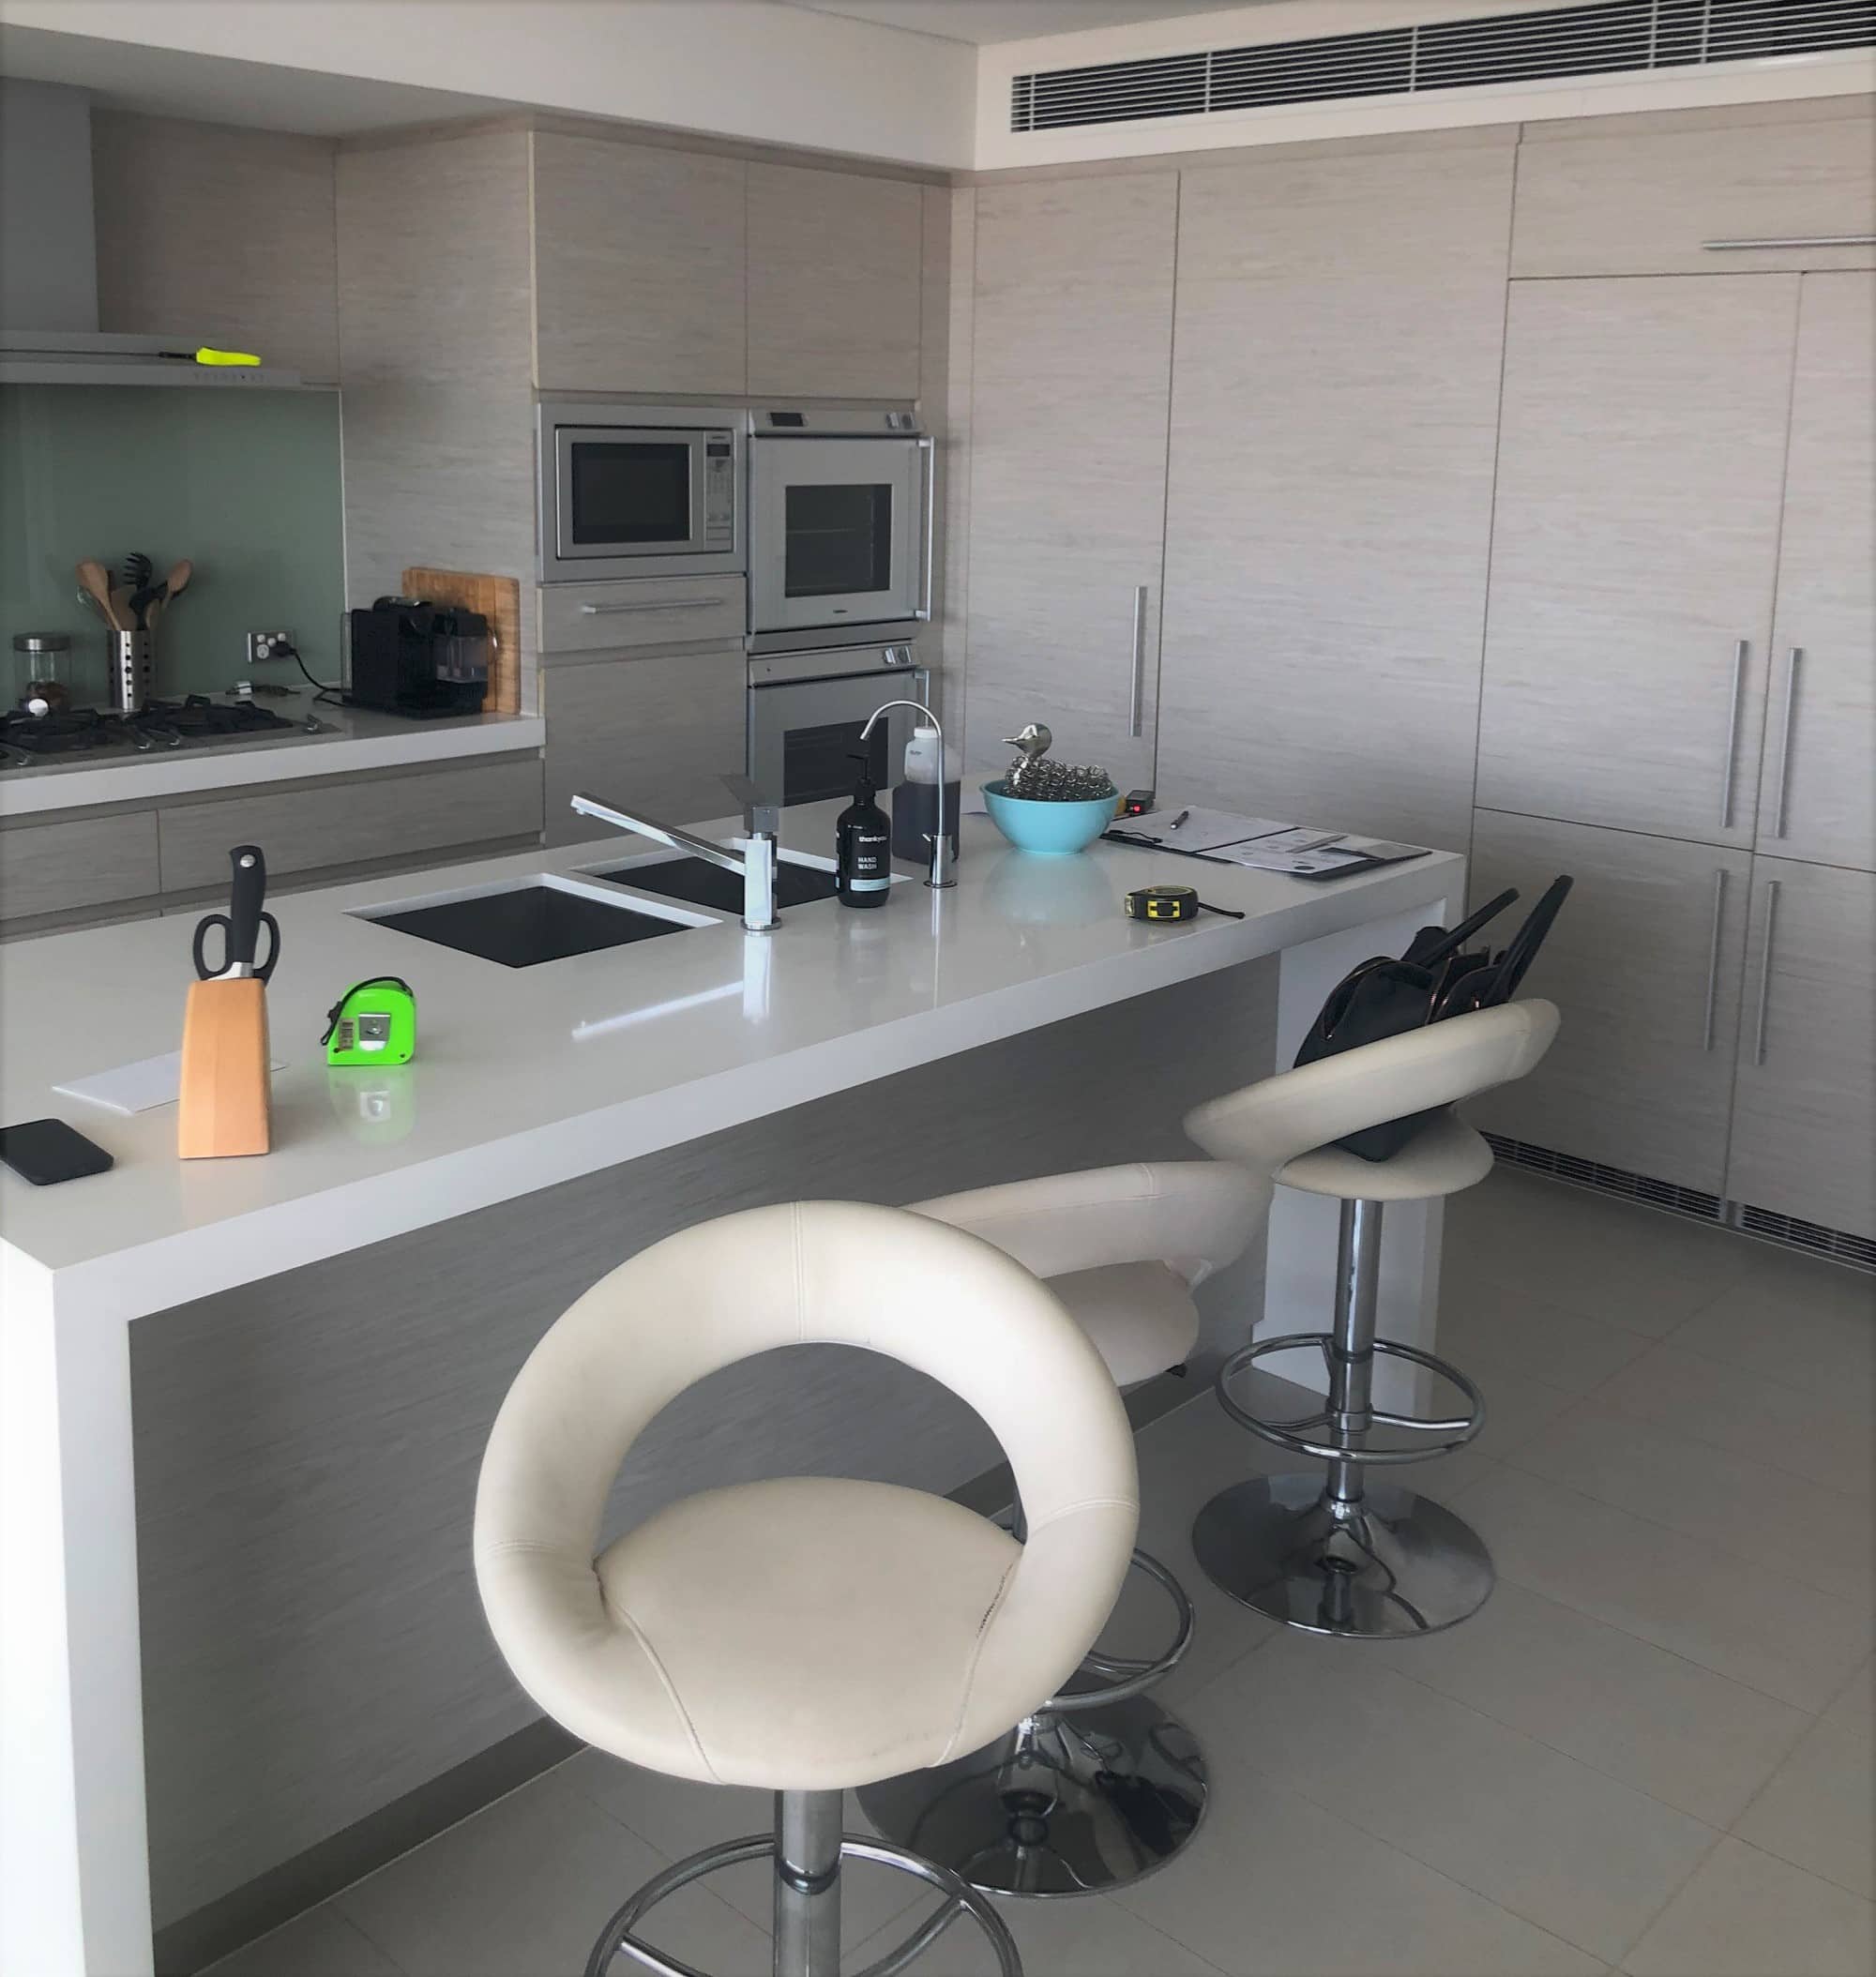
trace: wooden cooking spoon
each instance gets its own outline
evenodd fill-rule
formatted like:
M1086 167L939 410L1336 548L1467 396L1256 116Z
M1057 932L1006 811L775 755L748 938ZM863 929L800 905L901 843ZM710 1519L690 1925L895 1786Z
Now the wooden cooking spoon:
M187 587L192 577L193 567L191 560L184 559L173 566L164 581L159 586L146 613L146 621L153 631L164 606Z
M76 566L76 573L81 589L98 607L108 624L118 632L129 630L114 603L110 573L100 562L86 559Z

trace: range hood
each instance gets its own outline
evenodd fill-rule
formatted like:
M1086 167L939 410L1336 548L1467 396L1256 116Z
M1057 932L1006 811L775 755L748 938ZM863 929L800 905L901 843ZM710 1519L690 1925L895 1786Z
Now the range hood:
M107 335L98 329L96 233L93 207L90 98L81 88L0 78L0 384L83 384L247 390L304 388L298 372L263 367L208 367L193 362L193 351L206 340L189 335Z

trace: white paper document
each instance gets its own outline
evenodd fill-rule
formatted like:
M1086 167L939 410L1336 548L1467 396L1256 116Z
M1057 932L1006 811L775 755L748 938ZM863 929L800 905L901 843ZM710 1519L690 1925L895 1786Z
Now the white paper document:
M1120 839L1187 853L1206 853L1289 828L1281 821L1257 818L1194 807L1159 809L1130 818L1117 819L1110 833Z
M55 1085L53 1091L128 1116L178 1101L183 1053L179 1050L141 1060ZM284 1067L284 1060L273 1060L270 1068L277 1071Z

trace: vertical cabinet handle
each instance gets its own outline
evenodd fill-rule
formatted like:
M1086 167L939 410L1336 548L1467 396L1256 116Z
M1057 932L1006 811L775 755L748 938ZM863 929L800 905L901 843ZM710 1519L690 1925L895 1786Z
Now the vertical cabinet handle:
M1142 732L1143 711L1142 701L1145 649L1145 629L1148 585L1136 586L1134 594L1127 733L1130 738L1139 738Z
M1709 1053L1715 1049L1717 985L1727 872L1723 867L1716 869L1712 907L1708 972L1705 985L1702 1049Z
M928 434L917 441L918 449L925 454L924 504L925 511L922 598L915 616L919 620L928 622L932 618L935 571L935 485L936 438Z
M1789 790L1799 674L1803 655L1802 649L1794 646L1789 650L1782 717L1778 777L1774 810L1773 837L1781 839L1787 836Z
M1719 820L1721 829L1731 829L1733 818L1736 754L1744 678L1749 649L1749 641L1742 638L1736 641L1734 651Z
M1766 1061L1768 1009L1773 960L1777 910L1781 882L1773 879L1766 883L1766 912L1758 995L1753 1062L1762 1066Z

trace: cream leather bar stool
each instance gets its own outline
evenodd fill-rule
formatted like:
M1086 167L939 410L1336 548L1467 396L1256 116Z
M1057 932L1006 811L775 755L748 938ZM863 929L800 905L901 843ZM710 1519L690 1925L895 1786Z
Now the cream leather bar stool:
M1136 1549L1132 1565L1166 1592L1175 1613L1174 1639L1162 1653L1143 1661L1091 1653L1067 1688L995 1742L943 1766L900 1776L861 1792L861 1805L879 1832L953 1869L980 1890L1031 1895L1079 1894L1132 1881L1161 1864L1193 1834L1206 1803L1205 1765L1191 1732L1143 1693L1181 1661L1191 1639L1192 1611L1185 1592L1160 1562ZM1265 1195L1247 1174L1218 1162L1126 1165L980 1189L918 1203L915 1212L983 1237L1047 1281L1095 1344L1117 1387L1127 1389L1185 1361L1200 1332L1192 1289L1240 1253L1256 1228ZM1052 1406L1051 1396L1039 1391L1030 1404Z
M1216 1390L1233 1419L1281 1448L1328 1463L1327 1472L1262 1476L1231 1487L1203 1505L1193 1526L1193 1549L1209 1577L1232 1597L1292 1626L1324 1633L1387 1638L1435 1631L1468 1617L1490 1593L1494 1575L1485 1546L1463 1521L1435 1502L1391 1484L1365 1482L1368 1466L1406 1464L1456 1450L1483 1426L1484 1402L1471 1380L1434 1355L1375 1336L1384 1204L1445 1197L1475 1185L1491 1170L1490 1147L1450 1109L1461 1099L1527 1075L1543 1057L1558 1029L1558 1010L1544 1001L1521 1001L1449 1019L1291 1071L1198 1108L1185 1122L1191 1139L1213 1155L1238 1165L1267 1189L1278 1184L1341 1201L1334 1330L1257 1339L1220 1367ZM1318 1349L1325 1360L1328 1392L1323 1410L1299 1420L1275 1421L1253 1412L1233 1395L1233 1379L1271 1353ZM1376 1354L1405 1362L1449 1382L1464 1397L1464 1411L1443 1417L1408 1416L1374 1408L1370 1392ZM1394 1157L1373 1164L1331 1143L1365 1127L1426 1112L1432 1114Z
M605 1276L556 1321L522 1366L495 1421L480 1474L474 1534L477 1583L495 1640L522 1686L547 1713L591 1745L674 1777L775 1791L775 1831L712 1848L671 1867L625 1902L599 1935L586 1969L601 1977L619 1956L664 1977L700 1977L636 1933L657 1902L719 1866L773 1857L776 1977L839 1977L841 1863L858 1859L912 1873L941 1892L945 1904L864 1977L898 1971L962 1912L983 1928L1004 1977L1021 1977L1015 1944L991 1906L952 1872L890 1844L841 1835L843 1791L983 1745L1031 1713L1073 1672L1107 1618L1126 1574L1138 1519L1134 1457L1125 1412L1102 1361L1051 1291L991 1245L901 1209L822 1201L749 1210L666 1238ZM956 1503L910 1487L807 1476L708 1490L672 1504L600 1550L600 1522L620 1461L646 1423L708 1372L782 1345L839 1343L884 1353L939 1380L976 1411L1001 1442L1031 1515L1025 1544Z

